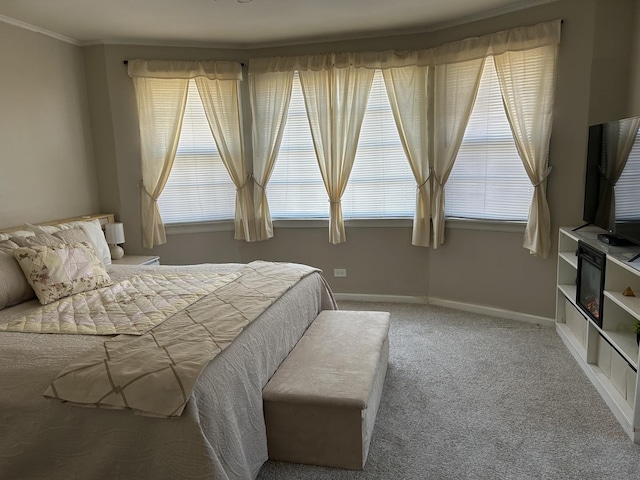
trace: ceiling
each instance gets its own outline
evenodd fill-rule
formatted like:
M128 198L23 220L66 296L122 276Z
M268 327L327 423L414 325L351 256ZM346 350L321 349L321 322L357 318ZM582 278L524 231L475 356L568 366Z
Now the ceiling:
M126 44L227 47L232 48L246 48L358 38L391 34L424 32L557 0L0 0L0 20L53 36L78 45L104 44Z

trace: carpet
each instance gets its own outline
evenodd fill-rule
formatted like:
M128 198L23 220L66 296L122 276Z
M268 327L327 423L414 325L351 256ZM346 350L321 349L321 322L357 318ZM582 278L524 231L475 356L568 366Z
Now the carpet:
M365 469L354 471L270 461L265 463L258 476L259 480L282 479L371 479L375 480L448 479L640 479L640 446L633 444L564 345L553 328L427 305L343 302L339 308L350 310L381 310L391 312L390 351L389 365L380 407Z

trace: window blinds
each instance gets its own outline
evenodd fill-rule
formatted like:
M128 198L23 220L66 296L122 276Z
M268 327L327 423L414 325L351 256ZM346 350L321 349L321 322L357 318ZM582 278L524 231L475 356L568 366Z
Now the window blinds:
M212 135L194 79L189 82L187 102L176 157L167 183L158 201L163 223L168 224L234 219L236 190L222 161Z
M381 72L376 70L360 135L357 152L348 185L342 198L343 218L377 218L412 217L415 203L415 182L399 138L387 96ZM329 202L316 159L299 79L296 72L294 79L292 95L288 117L279 154L267 191L272 219L329 218Z
M527 221L533 188L527 176L517 150L505 112L493 58L487 57L476 101L455 163L445 188L446 195L445 216L475 219Z

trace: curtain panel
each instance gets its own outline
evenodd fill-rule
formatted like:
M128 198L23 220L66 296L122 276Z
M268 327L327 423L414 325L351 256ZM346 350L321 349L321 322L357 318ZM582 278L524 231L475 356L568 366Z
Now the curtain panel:
M288 113L293 83L294 71L276 72L257 75L249 74L249 82L252 118L253 169L254 183L254 214L256 226L256 240L265 240L273 237L273 229L266 191L269 180L273 171L280 147Z
M147 248L166 243L166 236L157 202L167 181L175 158L188 92L188 79L156 79L136 76L133 80L136 97L141 144L141 215L143 246Z
M226 81L212 80L198 75L195 80L210 128L220 155L230 177L236 187L235 232L235 239L255 241L255 227L249 178L246 171L242 127L241 110L239 102L238 87L239 82L235 80Z
M348 66L344 68L330 68L322 70L304 70L299 73L316 156L330 204L329 231L329 241L334 244L346 242L346 235L342 214L341 199L347 186L355 157L362 124L374 75L374 70Z

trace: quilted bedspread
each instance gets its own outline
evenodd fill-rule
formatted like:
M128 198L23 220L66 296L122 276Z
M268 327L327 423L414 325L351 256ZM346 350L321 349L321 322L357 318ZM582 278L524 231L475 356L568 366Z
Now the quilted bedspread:
M221 274L217 273L196 273L183 275L171 274L141 274L103 288L73 295L49 304L24 316L0 325L0 331L96 335L112 335L119 334L140 335L197 301L221 286L234 280L240 274L236 273Z
M235 278L174 315L144 334L136 337L118 336L89 351L63 369L47 389L45 396L85 406L100 408L127 408L144 415L171 417L181 414L200 374L206 365L231 344L241 331L302 278L320 270L304 265L256 261L249 264Z

